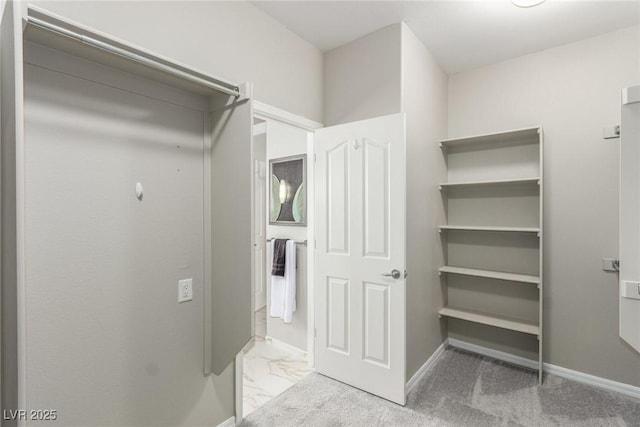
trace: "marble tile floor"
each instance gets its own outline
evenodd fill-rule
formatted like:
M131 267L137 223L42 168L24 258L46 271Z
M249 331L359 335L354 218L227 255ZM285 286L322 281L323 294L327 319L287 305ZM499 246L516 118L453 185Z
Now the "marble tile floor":
M264 322L266 322L266 313L264 309L256 312L256 337L250 345L244 350L243 365L244 374L243 381L243 412L244 418L270 400L288 389L311 373L312 369L308 367L307 361L303 352L299 352L293 349L284 348L264 339L265 334L259 335L259 328L260 311L264 312Z

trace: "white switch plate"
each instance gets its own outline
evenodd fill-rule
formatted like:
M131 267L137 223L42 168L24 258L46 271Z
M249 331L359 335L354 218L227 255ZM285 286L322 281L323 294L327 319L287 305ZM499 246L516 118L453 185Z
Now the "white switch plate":
M190 301L193 299L192 279L186 279L178 281L178 302L180 303Z

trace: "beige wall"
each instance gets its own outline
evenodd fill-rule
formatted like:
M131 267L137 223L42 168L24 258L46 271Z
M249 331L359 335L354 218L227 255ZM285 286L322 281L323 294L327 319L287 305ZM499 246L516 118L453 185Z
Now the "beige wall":
M618 276L601 270L601 258L618 256L619 141L602 139L602 128L620 123L620 88L639 83L639 27L633 27L451 76L449 80L449 137L543 125L545 141L545 204L544 259L545 265L544 362L621 382L640 386L640 355L632 350L618 336ZM464 325L460 321L453 332L464 335ZM491 336L478 342L490 346Z
M255 99L322 123L322 55L319 50L255 7L248 2L225 1L43 1L34 4L50 11L169 57L217 76L240 83L248 81L253 82Z
M433 353L446 337L445 324L438 321L438 312L443 303L443 293L437 271L444 261L443 249L437 227L445 221L445 214L437 184L446 180L446 165L437 141L446 137L447 125L447 90L448 78L427 49L404 22L402 28L402 93L402 110L407 116L407 213L406 217L407 239L407 267L408 275L406 283L407 321L407 380L411 377Z
M401 61L400 56L401 24L393 24L324 54L324 125L329 126L396 113L401 110Z

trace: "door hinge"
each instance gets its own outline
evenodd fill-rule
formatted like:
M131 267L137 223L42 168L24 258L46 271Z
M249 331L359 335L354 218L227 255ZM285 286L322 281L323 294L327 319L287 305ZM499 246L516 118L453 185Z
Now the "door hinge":
M317 338L317 330L318 329L314 328L314 338Z
M314 163L317 162L317 155L315 152L313 156L314 162Z

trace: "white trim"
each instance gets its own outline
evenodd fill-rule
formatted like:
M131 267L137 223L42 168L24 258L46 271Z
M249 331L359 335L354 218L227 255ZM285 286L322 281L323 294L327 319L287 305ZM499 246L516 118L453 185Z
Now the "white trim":
M219 427L235 427L236 425L235 419L234 417L230 417L221 423L216 426Z
M297 353L306 358L307 356L307 352L299 348L270 336L266 336L265 341L276 347L278 347L286 351Z
M445 340L435 351L428 359L409 380L406 384L405 393L408 395L419 381L441 356L444 352L448 345L448 340Z
M232 419L232 424L227 425L236 425L241 423L244 417L243 408L243 397L244 387L243 383L244 371L243 359L244 353L244 347L237 356L236 354L234 363L235 367L234 371L235 393L234 400L235 398L235 417L231 417L222 424L228 423Z
M615 392L638 399L640 399L640 387L614 381L577 371L547 363L544 363L543 367L546 373L605 390ZM459 340L450 338L448 342L451 347L459 348L517 365L533 369L537 369L538 364L537 361L518 356Z
M566 368L545 363L544 366L546 372L554 375L592 386L606 390L615 392L639 399L640 399L640 387L633 386L629 384L614 381Z
M307 362L309 368L314 369L315 365L315 294L316 292L315 283L315 205L310 205L315 203L315 148L314 143L315 133L312 131L307 131L307 179L308 185L306 189L307 199L307 239L309 243L307 246L307 344Z
M274 120L301 128L307 130L313 131L322 128L322 124L275 107L266 104L254 99L253 103L254 113L254 117L265 120Z
M475 353L520 366L526 367L538 371L538 363L537 361L497 350L455 339L449 338L448 342L450 346Z

